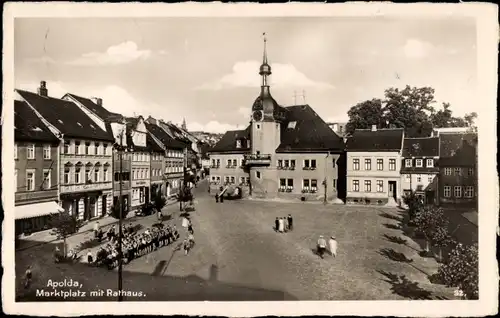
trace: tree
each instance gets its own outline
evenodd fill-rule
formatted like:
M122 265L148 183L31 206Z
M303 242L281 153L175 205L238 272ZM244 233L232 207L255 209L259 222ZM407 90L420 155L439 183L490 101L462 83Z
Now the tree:
M416 214L415 219L415 223L418 231L424 235L426 239L426 246L425 251L427 254L430 250L431 244L440 244L445 241L441 236L447 236L448 221L445 216L442 209L431 206L426 206L420 211ZM437 245L441 248L443 245Z
M468 127L475 127L475 121L477 118L477 113L475 112L470 112L472 113L465 114L464 119L467 124Z
M448 287L458 287L465 295L466 299L478 299L478 245L466 246L460 243L458 243L450 253L448 261L440 266L438 270L438 275Z
M53 216L51 220L51 224L52 228L51 233L52 235L56 235L57 238L63 240L63 257L66 258L66 238L77 232L82 225L82 222L65 211Z
M120 219L120 206L117 201L117 204L112 206L111 209L111 216L116 219ZM121 218L124 219L125 219L128 213L123 207L123 205L122 204L121 211Z
M424 205L421 199L417 196L415 191L411 191L403 196L403 201L406 206L408 206L409 218L409 223L413 225L416 216L424 207Z
M166 199L165 197L161 195L156 195L154 201L155 208L159 211L161 211L166 204Z
M348 134L352 134L355 129L366 129L371 128L372 125L376 125L380 128L385 127L385 120L383 114L383 110L382 101L379 99L372 99L359 103L351 108L348 112L349 120L346 126L346 130Z

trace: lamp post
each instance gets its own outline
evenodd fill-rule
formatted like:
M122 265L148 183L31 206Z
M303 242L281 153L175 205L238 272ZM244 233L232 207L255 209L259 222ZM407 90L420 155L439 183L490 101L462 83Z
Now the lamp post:
M124 134L126 127L126 122L124 122L124 127L120 135L119 160L119 198L118 202L119 206L119 226L118 249L118 293L119 291L118 300L119 302L123 301L123 297L122 293L123 285L122 275L123 271L123 264L122 241L123 234L122 230L123 202L123 188L122 184L123 180L123 156L124 152L123 141Z

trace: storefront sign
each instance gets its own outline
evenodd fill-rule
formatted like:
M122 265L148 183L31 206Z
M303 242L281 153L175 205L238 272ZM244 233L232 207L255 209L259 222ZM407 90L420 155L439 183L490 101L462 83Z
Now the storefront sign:
M111 190L112 188L112 183L110 182L104 182L100 183L91 183L87 184L69 185L63 185L62 184L60 193L77 192L93 191L98 190Z
M141 180L137 181L132 181L132 187L139 187L150 186L150 180Z

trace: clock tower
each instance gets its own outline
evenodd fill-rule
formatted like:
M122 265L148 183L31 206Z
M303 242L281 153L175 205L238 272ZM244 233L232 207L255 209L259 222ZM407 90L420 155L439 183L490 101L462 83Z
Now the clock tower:
M265 195L266 197L277 193L278 187L277 172L276 168L275 151L281 142L280 137L281 127L280 122L281 108L271 95L268 79L271 74L271 67L268 63L267 54L267 40L264 33L264 45L263 62L259 69L259 73L262 78L260 94L255 101L252 107L251 126L251 154L255 159L255 164L249 165L252 188L252 192L258 195L259 193Z

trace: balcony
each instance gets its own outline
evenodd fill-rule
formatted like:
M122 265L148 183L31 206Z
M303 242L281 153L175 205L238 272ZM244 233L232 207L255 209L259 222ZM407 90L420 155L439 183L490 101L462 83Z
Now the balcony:
M277 169L280 170L295 170L295 166L277 166Z
M270 166L271 162L271 155L269 154L250 154L244 156L244 165L247 166Z
M303 170L316 170L316 167L303 167Z
M211 165L210 168L213 169L217 169L221 166L219 165Z

